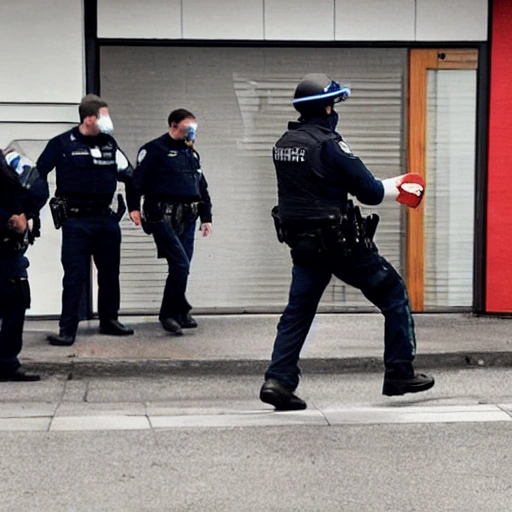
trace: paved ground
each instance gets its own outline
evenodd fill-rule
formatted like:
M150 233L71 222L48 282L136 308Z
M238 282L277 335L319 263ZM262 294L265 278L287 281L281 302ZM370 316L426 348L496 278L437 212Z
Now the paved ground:
M21 359L27 368L47 372L69 372L75 375L95 373L112 374L153 374L161 371L186 374L211 372L232 373L263 372L270 357L278 315L219 315L215 316L197 316L200 328L186 331L183 337L172 336L163 330L155 317L127 317L120 320L134 327L136 332L134 336L118 337L99 335L96 320L81 323L76 343L71 347L52 347L45 341L46 334L58 331L58 321L28 319L26 325L25 340ZM417 368L424 367L512 366L512 318L478 317L467 314L424 314L415 316L418 345ZM303 350L301 365L304 371L378 371L382 370L383 334L383 320L380 314L344 314L318 314Z
M389 398L381 395L382 375L378 372L305 373L299 390L310 406L305 411L277 413L257 399L262 375L181 374L76 376L71 379L64 373L48 375L39 383L2 383L0 387L0 511L24 510L30 512L341 512L498 512L510 510L512 499L512 469L510 453L512 434L512 367L472 367L464 369L436 369L436 387L422 394Z
M306 411L276 413L257 396L270 355L278 316L272 315L199 316L200 327L179 338L168 335L154 318L122 318L136 328L136 336L121 338L97 335L97 322L83 323L74 346L66 348L48 346L44 336L57 329L57 321L28 320L22 361L28 369L40 370L42 382L0 384L0 511L23 510L30 512L259 512L266 510L273 512L431 512L436 511L497 512L510 509L512 498L510 447L512 440L512 318L475 318L469 315L416 315L418 342L417 368L428 369L436 376L436 387L424 393L390 398L382 396L382 318L376 314L318 315L302 356L303 379L297 392L309 403Z

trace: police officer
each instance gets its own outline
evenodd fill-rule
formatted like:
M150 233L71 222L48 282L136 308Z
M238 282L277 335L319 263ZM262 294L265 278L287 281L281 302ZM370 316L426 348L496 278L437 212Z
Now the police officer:
M111 335L131 335L133 330L118 322L118 311L120 304L120 289L119 280L121 232L118 223L123 212L118 210L118 216L111 210L110 205L117 187L117 180L124 182L130 212L139 208L133 184L133 169L112 136L113 126L107 103L95 95L89 94L83 98L79 106L80 125L50 140L37 162L38 171L45 180L52 169L56 168L56 197L49 201L56 228L62 227L61 261L64 271L62 301L62 310L59 322L60 332L47 338L50 344L70 346L74 343L79 322L80 299L85 286L91 255L94 260L98 273L98 311L100 323L100 333Z
M166 258L168 265L168 273L159 314L159 319L164 329L175 335L183 335L182 328L197 328L197 323L190 313L192 307L187 300L186 295L187 282L193 253L196 222L199 216L203 236L209 236L212 230L212 207L207 182L201 168L200 156L194 148L194 144L197 125L195 116L187 109L178 109L171 112L168 118L168 131L156 139L149 142L140 148L137 159L136 180L140 194L144 196L142 223L146 233L152 234L160 257Z
M18 356L22 348L22 336L26 309L30 307L30 293L27 270L29 262L24 254L29 245L38 234L37 224L39 211L49 197L47 183L39 178L32 162L13 150L7 150L4 158L4 152L0 151L0 381L36 381L41 379L38 375L25 373L20 367Z
M273 155L278 187L278 205L273 212L279 237L290 246L293 265L289 301L279 321L271 360L260 393L261 400L280 410L305 409L306 402L294 394L299 382L299 355L315 315L319 301L332 275L361 290L367 299L380 309L385 319L384 343L385 347L384 360L385 369L383 394L390 396L427 390L434 385L433 377L416 373L413 368L416 346L413 321L404 282L395 270L378 252L372 239L378 217L374 215L363 219L358 208L348 198L349 193L365 205L376 205L389 196L411 207L419 206L425 184L420 176L409 174L382 181L375 179L359 158L355 156L339 134L335 130L339 119L333 105L348 98L350 90L323 74L307 74L296 87L293 104L300 115L298 122L290 122L288 130L274 146Z

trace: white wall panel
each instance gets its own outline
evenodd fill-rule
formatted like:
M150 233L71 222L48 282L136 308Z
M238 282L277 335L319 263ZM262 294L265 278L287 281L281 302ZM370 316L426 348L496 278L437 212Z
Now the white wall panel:
M152 0L144 2L140 0L98 0L98 38L130 38L153 39L182 39L182 14L181 10L182 0Z
M334 40L343 41L473 41L486 40L488 7L487 0L338 0L148 0L98 0L98 34L99 38L140 39L212 39L326 41ZM34 0L22 0L15 5L13 1L9 7L10 11L18 9L18 5L40 5ZM64 4L81 5L80 0L53 0L53 6ZM69 43L66 35L56 30L57 38L53 39L55 46L59 41ZM77 16L72 20L74 25L81 21L81 16ZM69 31L69 24L63 23L63 30ZM24 8L32 13L36 11Z
M43 122L47 123L60 122L73 123L78 120L78 109L76 104L59 105L57 104L24 104L16 103L8 104L0 103L0 119L4 122Z
M488 0L416 0L417 5L416 40L421 41L478 41L487 39L487 32Z
M183 5L183 38L188 39L240 39L247 40L264 39L263 6L263 0L184 0Z
M350 0L336 0L335 11L335 39L348 41L352 40L363 41L372 41L376 40L389 41L414 40L414 22L415 0L360 0L356 1Z
M265 40L325 40L332 41L334 37L334 0L265 0Z
M10 1L2 0L0 10L0 45L5 70L0 75L1 101L6 102L65 102L74 102L79 101L83 91L83 19L82 0L55 0L42 2L38 0L22 0Z

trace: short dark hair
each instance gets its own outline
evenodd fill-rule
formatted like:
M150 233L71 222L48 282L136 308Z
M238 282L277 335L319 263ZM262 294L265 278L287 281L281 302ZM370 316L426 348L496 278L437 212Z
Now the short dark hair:
M108 107L107 103L98 96L94 94L88 94L83 97L80 103L78 108L79 112L80 122L82 123L86 117L91 116L97 116L100 109L104 107Z
M181 108L173 111L169 114L168 119L168 126L170 127L173 123L178 124L182 121L187 118L191 118L196 119L194 114L187 110L183 108Z

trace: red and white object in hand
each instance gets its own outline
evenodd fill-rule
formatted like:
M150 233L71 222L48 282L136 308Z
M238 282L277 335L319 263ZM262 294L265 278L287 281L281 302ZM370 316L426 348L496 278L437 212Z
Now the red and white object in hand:
M382 180L384 187L384 197L394 199L400 203L412 208L417 208L421 203L426 187L425 180L419 174L413 173L409 173L396 177Z

